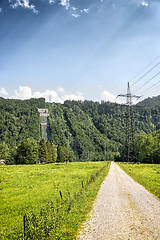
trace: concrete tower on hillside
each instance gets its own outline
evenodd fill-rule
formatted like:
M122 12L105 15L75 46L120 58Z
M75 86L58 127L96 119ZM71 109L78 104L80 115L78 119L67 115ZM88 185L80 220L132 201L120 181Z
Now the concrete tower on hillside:
M45 139L45 141L49 140L50 139L49 126L48 115L49 117L48 109L44 109L38 108L38 112L40 113L41 127L41 137Z

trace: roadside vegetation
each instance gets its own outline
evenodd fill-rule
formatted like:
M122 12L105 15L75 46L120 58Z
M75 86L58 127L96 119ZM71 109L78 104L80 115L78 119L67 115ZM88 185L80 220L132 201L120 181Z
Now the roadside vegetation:
M99 161L108 159L113 160L119 158L125 142L126 130L125 119L120 116L126 113L126 106L108 102L78 101L66 101L62 104L58 103L46 103L44 99L17 100L0 98L0 160L5 160L6 164L32 164L39 161L47 162L60 162L65 159L69 161ZM155 131L160 129L160 107L156 105L151 107L133 106L133 110L136 116L138 116L135 120L135 132L142 135L142 138ZM45 151L41 151L41 147L45 145L41 140L41 135L40 116L37 108L47 108L49 112L48 123L49 121L50 143L43 147ZM49 159L46 153L46 147L48 152L52 152L52 158ZM24 157L23 152L32 157ZM147 156L147 161L151 160L149 156ZM154 155L158 155L159 152L155 153ZM154 135L153 138L148 140L154 140ZM140 157L143 159L144 155ZM147 139L141 139L145 141Z
M78 229L78 228L85 219L87 213L91 210L92 204L94 200L102 182L107 174L110 166L104 162L90 162L84 163L80 163L35 165L18 165L14 166L0 165L0 189L1 193L0 210L0 233L9 228L17 222L20 221L20 223L2 235L2 239L23 239L23 221L22 221L24 215L27 214L25 239L75 239Z
M138 148L138 160L143 163L147 163L160 164L160 130L158 130L148 135L139 135L137 138L137 142L139 147Z
M125 119L120 117L126 112L126 106L108 102L78 101L66 101L62 104L58 103L46 103L44 99L17 100L0 98L0 194L1 198L0 205L0 233L20 220L20 224L15 226L15 234L7 235L10 231L5 232L6 239L74 239L78 228L81 223L90 209L93 201L102 182L108 171L109 167L100 171L105 164L105 160L126 161L126 155L125 148L126 130ZM144 163L151 163L155 165L127 165L121 164L122 168L138 182L145 186L151 192L160 197L159 167L160 159L160 106L155 102L151 107L133 106L133 110L136 116L138 116L135 120L135 131L137 135L136 141L132 142L134 161ZM49 112L49 118L48 116L50 138L47 142L41 138L41 133L40 116L37 108L47 108ZM27 213L25 230L28 235L22 237L23 224L22 219Z
M160 199L160 164L133 164L129 163L125 164L123 163L119 163L119 166L130 176L137 182L144 186L148 191L155 195Z

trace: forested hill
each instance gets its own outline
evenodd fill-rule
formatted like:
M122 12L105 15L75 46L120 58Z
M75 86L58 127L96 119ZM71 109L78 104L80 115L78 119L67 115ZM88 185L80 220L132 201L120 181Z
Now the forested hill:
M50 124L50 129L51 141L58 145L64 143L68 141L74 152L80 156L82 156L89 153L95 156L100 152L104 154L105 149L108 158L113 158L114 155L118 155L121 148L125 140L126 129L125 128L125 118L124 118L126 107L124 106L113 103L105 102L100 103L91 101L67 101L63 104L57 104L53 103L48 105L49 110L50 114L49 120ZM156 108L150 109L142 107L136 106L134 108L134 113L138 116L135 123L135 131L138 133L145 133L149 134L155 130L160 128L160 116L160 106Z
M146 99L145 99L137 104L137 105L147 107L155 107L159 105L160 105L160 95L155 97L150 98L150 97Z
M49 112L50 140L58 146L64 145L70 149L70 153L73 157L81 159L86 158L90 158L98 160L100 158L104 158L104 154L108 158L112 159L116 154L117 156L124 142L126 132L125 127L125 120L124 116L126 107L124 106L113 103L105 102L100 103L91 101L67 101L63 104L53 103L45 103L45 99L15 100L0 98L0 142L4 142L12 146L16 146L23 138L33 138L38 142L40 139L40 121L39 114L37 110L39 108L48 108ZM135 106L133 109L137 116L135 129L137 133L144 132L148 134L160 128L160 105L154 108L147 108L139 106Z
M0 98L0 141L9 144L13 146L17 145L20 141L21 140L25 138L32 138L32 136L35 140L39 140L41 135L40 134L40 121L39 114L37 110L38 108L42 108L45 107L45 99L42 98L40 99L20 100L8 99Z

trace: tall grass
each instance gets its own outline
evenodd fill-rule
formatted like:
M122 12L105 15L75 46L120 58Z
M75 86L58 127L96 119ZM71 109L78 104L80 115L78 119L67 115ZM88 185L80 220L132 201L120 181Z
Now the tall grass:
M137 182L144 186L145 188L160 199L160 164L135 164L127 163L129 164L119 163L119 166L129 175Z
M103 179L107 174L109 166L101 171L94 181L90 181L105 164L104 162L88 162L86 163L82 163L58 164L26 166L1 166L1 181L0 224L1 232L13 225L15 223L21 220L24 215L27 214L26 227L26 232L28 235L27 239L74 239L78 230L79 226L85 218L86 214L90 209ZM21 222L12 229L3 235L3 239L23 239L23 222ZM58 192L61 191L62 199Z

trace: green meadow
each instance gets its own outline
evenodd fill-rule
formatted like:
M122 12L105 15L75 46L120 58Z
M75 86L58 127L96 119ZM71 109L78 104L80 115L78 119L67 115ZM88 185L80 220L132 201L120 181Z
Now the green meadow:
M128 163L130 164L119 163L119 166L130 176L137 182L144 186L148 191L155 195L160 199L160 164L134 164Z
M41 231L39 235L32 234L33 237L27 239L74 239L78 230L86 215L90 211L93 202L102 182L107 175L109 168L109 164L104 169L103 167L107 164L104 162L75 162L77 163L61 164L31 165L16 165L12 166L0 165L0 172L0 233L2 233L16 223L22 220L25 214L30 215L35 212L35 217L40 215L39 209L47 210L44 206L51 200L53 206L55 203L62 209L63 207L63 214L57 212L56 216L60 216L56 220L56 226L57 230L55 235L55 230L51 228L51 230L47 236ZM12 229L6 232L2 235L2 239L22 239L25 237L19 232L23 232L23 222L21 222L15 226L15 230ZM70 207L64 210L64 206L69 206L64 204L68 198L70 202ZM103 168L103 170L99 173L97 172ZM32 230L37 228L32 226ZM13 234L9 233L13 230ZM31 233L31 226L29 230ZM61 197L59 191L61 191ZM44 224L44 218L43 220L43 226Z

